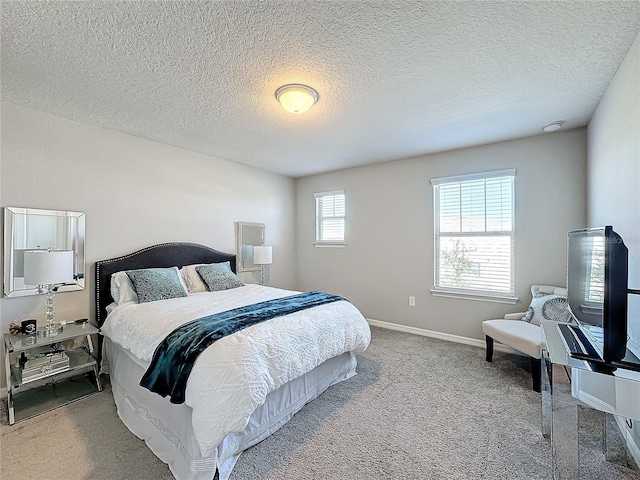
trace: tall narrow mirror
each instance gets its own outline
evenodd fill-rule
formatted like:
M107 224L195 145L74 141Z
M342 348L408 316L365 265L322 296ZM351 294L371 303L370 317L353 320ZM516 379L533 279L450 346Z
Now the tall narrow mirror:
M253 264L253 247L263 245L264 243L264 224L260 223L237 222L237 272L257 271L261 270L260 265Z
M85 254L84 250L85 224L85 214L81 212L51 210L11 207L4 207L4 274L3 293L5 297L12 297L38 294L37 287L33 285L26 285L24 281L24 252L31 250L69 250L73 252L73 280L58 287L57 292L83 290L85 283Z

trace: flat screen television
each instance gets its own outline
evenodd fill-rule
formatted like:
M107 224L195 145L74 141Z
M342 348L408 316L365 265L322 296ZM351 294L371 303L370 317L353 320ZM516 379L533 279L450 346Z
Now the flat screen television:
M568 245L567 292L569 308L575 320L604 363L616 366L627 354L627 312L628 290L628 250L620 236L609 226L604 227L576 230L568 233Z

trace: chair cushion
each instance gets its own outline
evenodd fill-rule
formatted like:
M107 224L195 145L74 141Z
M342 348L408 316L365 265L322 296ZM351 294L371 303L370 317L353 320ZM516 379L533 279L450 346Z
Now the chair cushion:
M482 326L484 334L505 345L537 359L541 358L541 349L542 333L540 327L520 320L506 320L500 319L483 321Z

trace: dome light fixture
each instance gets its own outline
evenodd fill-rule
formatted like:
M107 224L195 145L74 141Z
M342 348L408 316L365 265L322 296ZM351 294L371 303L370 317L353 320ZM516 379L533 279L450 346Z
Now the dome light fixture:
M275 95L277 99L285 110L291 113L298 114L305 113L318 101L319 97L318 92L312 88L308 86L300 84L288 84L280 87L276 90Z
M564 122L560 121L556 121L548 124L543 127L543 131L546 132L551 132L556 131L561 129Z

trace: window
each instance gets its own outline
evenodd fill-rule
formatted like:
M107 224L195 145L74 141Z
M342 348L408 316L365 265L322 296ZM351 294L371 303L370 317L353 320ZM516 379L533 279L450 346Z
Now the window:
M315 245L325 245L329 246L334 245L345 245L345 196L344 191L333 191L314 194L316 205L316 238Z
M435 264L435 282L432 294L451 295L482 299L489 297L497 301L515 302L514 261L514 189L515 169L491 172L432 180L434 198Z

